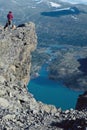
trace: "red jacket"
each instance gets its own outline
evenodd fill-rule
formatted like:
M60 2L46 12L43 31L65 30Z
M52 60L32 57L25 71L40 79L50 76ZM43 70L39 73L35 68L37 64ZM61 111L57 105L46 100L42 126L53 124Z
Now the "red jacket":
M9 19L7 20L12 20L13 18L13 14L12 13L8 13L7 18Z

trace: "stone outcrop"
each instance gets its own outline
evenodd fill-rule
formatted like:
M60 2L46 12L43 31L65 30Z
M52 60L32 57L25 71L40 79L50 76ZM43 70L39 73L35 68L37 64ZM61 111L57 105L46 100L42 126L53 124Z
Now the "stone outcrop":
M76 109L79 110L87 109L87 91L85 92L83 93L85 94L80 95L78 98L76 106Z
M28 82L29 78L30 63L30 52L34 50L36 45L36 38L35 31L33 25L33 24L28 25L26 24L25 23L25 27L15 29L14 31L10 30L6 31L2 31L1 29L0 36L0 73L8 82L12 82L12 83L16 81L16 80L21 81L26 84Z
M79 127L83 128L82 124L82 120L84 117L84 123L86 127L87 114L87 110L80 111L71 109L71 110L62 111L60 108L58 110L55 106L49 105L44 104L40 102L38 102L34 99L32 94L30 94L27 90L27 85L29 81L30 77L29 76L30 72L31 60L31 53L36 47L37 43L37 39L35 31L35 26L33 23L25 24L19 26L14 30L10 30L8 29L4 31L2 28L0 31L0 130L62 130L66 128L68 129L71 128L71 129L76 127L77 130ZM72 126L68 124L72 122Z

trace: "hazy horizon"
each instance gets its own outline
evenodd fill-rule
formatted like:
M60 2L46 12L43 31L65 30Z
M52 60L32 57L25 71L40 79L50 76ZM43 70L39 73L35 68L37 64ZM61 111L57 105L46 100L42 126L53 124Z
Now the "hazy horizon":
M67 2L74 4L87 4L87 0L62 0L60 1Z

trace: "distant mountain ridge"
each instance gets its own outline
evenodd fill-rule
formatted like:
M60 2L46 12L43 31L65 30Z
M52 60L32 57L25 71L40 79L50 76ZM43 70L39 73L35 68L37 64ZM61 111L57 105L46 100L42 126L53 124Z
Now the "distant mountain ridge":
M87 25L86 19L87 13L83 13L86 12L87 12L86 5L75 5L64 2L63 2L56 0L52 2L51 0L42 0L37 3L38 1L31 0L33 1L26 6L22 7L23 11L22 15L20 15L21 11L20 13L21 10L19 10L18 14L15 15L15 19L14 18L15 23L21 24L19 23L25 22L30 20L34 22L36 24L36 28L38 37L38 41L40 45L43 43L51 43L66 44L82 44L86 45L86 36L85 32ZM61 17L57 19L56 17L51 18L51 21L49 16L45 18L45 17L41 15L42 12L46 12L50 13L51 11L51 16L59 16ZM52 6L54 5L61 5L59 6ZM59 13L58 10L61 10ZM16 17L16 15L17 15L19 16ZM44 25L44 29L43 27ZM73 31L72 29L73 27ZM44 40L43 38L44 36ZM64 10L65 9L67 10ZM55 11L56 10L58 11ZM46 14L47 16L47 13ZM63 17L64 16L66 17ZM69 23L71 24L68 24Z

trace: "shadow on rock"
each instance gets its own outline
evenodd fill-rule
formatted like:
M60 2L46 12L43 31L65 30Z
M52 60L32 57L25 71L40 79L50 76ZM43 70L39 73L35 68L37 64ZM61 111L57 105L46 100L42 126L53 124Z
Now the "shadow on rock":
M81 65L77 68L84 73L86 76L87 74L87 58L82 58L84 59L78 59L78 60L80 64Z
M86 130L87 128L87 121L83 118L79 119L73 120L65 120L59 123L57 122L52 122L52 124L51 125L55 127L63 128L65 130Z

